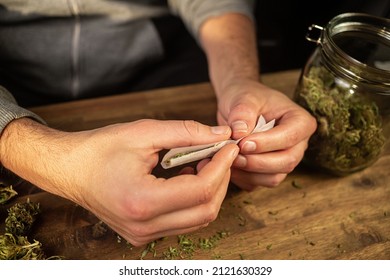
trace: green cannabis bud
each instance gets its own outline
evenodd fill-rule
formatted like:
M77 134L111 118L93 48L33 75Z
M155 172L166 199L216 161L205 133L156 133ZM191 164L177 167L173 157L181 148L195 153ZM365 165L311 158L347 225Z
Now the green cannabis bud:
M8 186L6 186L1 183L0 184L0 204L4 204L6 203L12 198L17 195L17 192L13 189L12 185Z
M316 118L318 126L316 131L310 139L308 148L305 154L305 160L315 164L337 175L345 175L352 172L363 169L371 164L378 158L381 153L385 143L385 137L382 130L382 122L378 107L375 102L371 101L362 94L357 94L346 84L336 78L327 70L323 67L311 67L308 73L302 77L301 83L297 90L297 102L305 108Z
M25 236L15 236L9 233L5 233L4 235L0 235L0 260L41 260L45 259L45 255L41 248L41 243L37 241L30 243Z
M28 199L25 203L17 203L8 209L8 215L5 221L5 234L0 235L0 260L42 260L46 259L48 260L65 259L61 256L52 256L47 259L42 247L42 245L39 241L35 240L31 243L28 239L27 235L36 219L36 217L40 212L40 203L32 202ZM17 194L12 188L12 186L2 188L0 193L1 195L6 194L7 199Z
M28 199L25 203L17 203L8 209L8 216L5 221L5 229L6 233L9 233L18 236L26 236L35 220L37 215L40 211L39 203L32 202Z

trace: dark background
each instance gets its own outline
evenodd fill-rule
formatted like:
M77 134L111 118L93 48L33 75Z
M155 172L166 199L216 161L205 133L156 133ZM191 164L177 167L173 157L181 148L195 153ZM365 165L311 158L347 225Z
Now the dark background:
M292 69L301 69L305 64L309 56L316 46L315 44L306 40L305 36L310 25L315 24L324 26L336 15L347 12L359 12L390 18L390 0L330 0L322 1L264 0L255 0L255 15L257 30L258 46L260 57L260 73L267 73ZM209 81L206 57L196 41L189 33L180 19L172 15L152 19L163 43L165 56L160 61L144 67L135 74L107 91L97 90L96 96L126 93L204 82ZM22 106L29 107L71 100L72 96L59 100L50 96L43 95L39 96L33 96L28 100L17 100ZM8 84L0 79L0 84L8 88L16 97L19 85L10 83ZM25 91L21 90L20 95L25 97Z
M324 26L336 15L347 12L360 12L388 18L390 17L390 0L341 0L311 1L273 0L269 1L257 0L255 6L255 14L258 37L258 46L260 57L260 73L266 73L294 69L301 69L305 64L309 56L317 45L304 39L311 23ZM128 91L139 91L209 81L206 58L196 42L189 34L181 21L177 18L171 16L155 19L155 25L163 40L166 53L166 58L158 64L141 72L134 80L130 81Z
M330 19L339 14L347 12L359 12L390 18L390 0L340 0L312 1L308 2L304 1L278 0L267 1L257 0L255 14L257 20L258 34L258 45L260 54L261 68L262 73L271 72L303 67L308 57L315 47L315 43L311 43L305 39L308 28L311 24L316 24L324 27Z

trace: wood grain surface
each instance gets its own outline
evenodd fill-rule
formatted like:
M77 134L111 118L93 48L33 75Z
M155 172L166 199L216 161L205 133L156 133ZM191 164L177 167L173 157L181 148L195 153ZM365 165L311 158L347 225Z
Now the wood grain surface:
M95 216L74 203L45 192L18 178L1 178L13 184L19 195L12 203L29 199L40 203L42 210L30 236L41 242L47 255L60 255L68 259L170 259L278 259L390 259L390 146L387 142L386 150L378 161L364 170L345 177L335 177L310 168L301 164L277 188L261 188L251 192L242 191L231 184L217 220L206 228L184 236L192 245L190 253L179 244L177 236L167 237L142 247L133 247L111 230L101 225ZM215 124L216 101L210 84L206 83L72 102L41 107L31 108L46 120L50 126L67 131L75 131L95 128L114 123L132 121L143 118L166 119L192 119L208 124ZM263 75L263 82L283 92L291 97L301 72L294 70ZM173 176L177 170L164 170L156 168L156 176ZM0 207L0 219L4 221L8 205ZM4 229L3 222L0 226L1 233Z

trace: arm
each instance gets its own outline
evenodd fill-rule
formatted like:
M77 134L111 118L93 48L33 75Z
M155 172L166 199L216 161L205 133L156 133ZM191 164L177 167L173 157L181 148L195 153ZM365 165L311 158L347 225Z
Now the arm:
M208 60L210 76L213 85L219 98L223 94L223 89L234 83L238 80L258 81L260 77L259 74L259 61L256 46L255 30L253 20L244 15L235 13L231 13L216 17L211 18L202 25L199 32L200 39L202 46L206 53Z
M22 118L30 118L35 120L43 124L45 123L41 118L32 112L18 106L16 101L9 91L0 85L0 138L3 131L8 124L13 121ZM9 182L14 182L14 175L9 173L8 170L3 167L1 157L0 159L0 180L3 179L4 181L13 180Z
M205 226L216 218L226 193L230 177L230 168L239 151L236 145L227 145L210 160L199 162L197 175L187 169L177 176L168 179L158 178L152 175L152 171L158 163L160 150L181 146L202 144L229 139L232 132L228 126L209 127L193 121L167 121L145 120L108 126L93 130L76 132L65 132L53 129L27 117L20 117L8 122L0 136L0 160L4 167L42 189L75 202L90 211L133 245L137 246L165 236L183 234ZM9 115L14 115L3 105L2 110Z
M218 120L220 124L227 124L232 127L234 139L246 136L240 143L240 153L235 162L231 180L244 189L251 190L258 186L276 186L296 167L303 157L304 152L307 147L309 138L316 128L316 122L312 116L282 93L269 88L260 82L258 58L256 46L255 28L252 20L243 14L235 13L228 13L215 17L211 17L200 26L199 33L200 41L207 55L209 66L210 77L218 99ZM261 113L267 120L276 119L278 124L274 129L260 134L248 135L255 125L257 118Z
M186 233L203 227L216 218L226 193L230 177L230 167L238 152L238 148L235 144L226 146L210 160L199 163L197 175L186 171L180 175L168 179L158 178L152 175L152 170L158 163L159 151L183 145L199 144L230 138L230 129L226 127L210 127L191 121L166 121L142 120L131 123L113 125L94 130L68 133L52 129L27 118L22 118L13 121L6 127L0 139L0 155L2 164L10 170L44 190L71 200L89 210L132 244L138 246L162 237Z

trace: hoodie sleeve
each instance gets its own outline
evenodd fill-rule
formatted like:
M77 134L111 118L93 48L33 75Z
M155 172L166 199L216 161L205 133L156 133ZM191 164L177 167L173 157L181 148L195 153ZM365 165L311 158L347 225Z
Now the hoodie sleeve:
M46 124L44 120L40 117L34 113L19 106L18 106L16 101L9 91L7 91L4 87L0 86L0 135L5 127L12 121L16 119L24 117L28 117L33 119L43 124Z
M203 22L209 18L214 16L218 16L227 13L238 13L243 14L254 20L253 10L254 8L254 0L217 0L219 1L211 0L168 0L169 7L172 13L182 18L187 28L192 34L195 38L195 39L199 41L198 32L199 34L199 29Z

